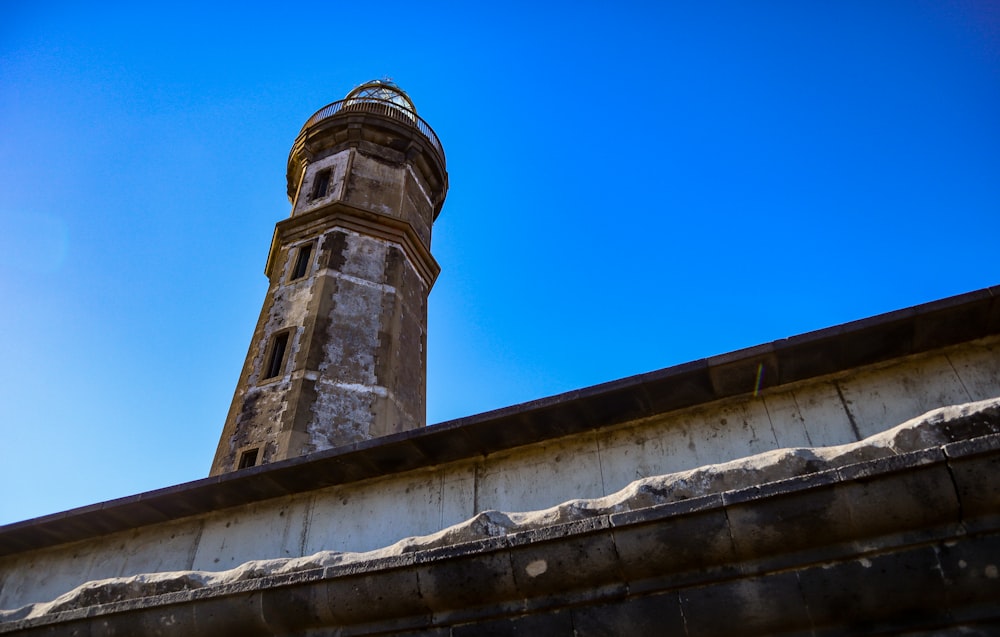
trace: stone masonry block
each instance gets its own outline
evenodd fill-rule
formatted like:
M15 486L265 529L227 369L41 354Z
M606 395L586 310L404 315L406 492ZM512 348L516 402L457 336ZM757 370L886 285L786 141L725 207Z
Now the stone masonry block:
M968 530L974 530L984 525L988 528L995 528L1000 521L1000 482L997 478L1000 473L1000 454L996 450L1000 445L1000 434L948 445L945 449L949 457L949 465L961 505L962 520ZM981 453L988 450L992 453Z
M1000 595L1000 532L995 531L988 535L968 537L961 542L948 542L938 549L938 558L947 587L948 607L955 608L972 605L978 605L996 608Z
M504 637L515 635L535 636L540 635L573 635L572 614L567 610L561 610L499 619L488 621L469 623L453 627L451 633L452 637Z
M850 503L850 518L856 537L861 538L908 531L933 532L933 528L948 524L958 524L960 520L959 505L950 473L945 463L911 466L919 462L923 452L908 455L909 459L899 456L886 458L837 470L845 480L843 488ZM911 465L910 469L880 474L879 468L886 470L907 462Z
M264 593L261 604L261 612L268 627L276 634L284 634L307 627L329 625L335 623L328 601L327 586L304 584L306 585L294 586L269 587Z
M375 567L366 573L363 567L357 575L334 578L328 581L325 588L326 598L330 613L337 624L348 625L411 615L431 615L426 601L422 599L416 570L411 567L382 570Z
M438 556L446 559L431 559L414 568L419 584L419 594L423 600L434 612L490 605L517 597L516 586L511 569L510 557L503 538L495 538L427 552L429 556Z
M573 636L578 637L609 637L651 635L669 637L686 635L677 592L670 592L662 594L622 600L607 604L583 606L573 609Z
M567 524L565 534L573 539L567 542L564 538L558 537L553 541L529 541L533 532L528 532L511 539L512 546L510 552L514 578L521 595L527 598L589 587L599 586L607 582L620 580L618 558L610 530L587 534L577 535L574 531L581 524ZM544 531L557 531L560 527L550 528Z
M823 472L764 486L765 492L757 487L725 495L728 518L737 555L740 559L751 560L765 556L801 550L851 539L853 535L850 514L850 493L841 486L830 482L831 473ZM768 493L784 486L790 489L793 485L798 488L785 493Z
M809 614L802 599L795 573L784 572L758 577L727 581L712 585L682 591L680 597L687 630L687 637L721 637L775 634L779 632L805 628L810 625Z
M271 634L263 620L261 609L261 593L258 591L233 594L223 597L198 600L195 604L195 634L223 637L241 637L266 636Z
M630 513L612 516L615 544L624 574L632 592L644 589L640 582L651 579L651 586L671 585L679 582L698 581L719 570L736 574L735 555L728 524L720 495ZM649 524L640 523L643 516L647 516Z
M798 576L804 600L817 627L832 625L845 626L854 634L869 634L876 623L907 621L917 624L921 616L944 612L940 601L945 594L945 586L934 547L922 546L911 549L823 565L798 571Z

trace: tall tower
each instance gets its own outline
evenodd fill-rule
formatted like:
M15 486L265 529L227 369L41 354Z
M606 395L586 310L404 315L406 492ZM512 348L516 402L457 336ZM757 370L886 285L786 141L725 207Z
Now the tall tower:
M410 97L390 81L372 81L352 90L345 98L321 109L306 122L289 152L287 186L292 215L276 225L265 269L270 284L209 475L289 458L425 425L427 297L440 269L430 252L431 228L444 203L448 183L443 150L434 132L417 114Z

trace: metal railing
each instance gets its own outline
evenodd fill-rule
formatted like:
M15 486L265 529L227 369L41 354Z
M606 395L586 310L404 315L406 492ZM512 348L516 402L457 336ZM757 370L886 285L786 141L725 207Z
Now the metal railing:
M391 101L370 97L354 97L331 103L313 114L302 127L302 132L319 122L329 118L341 112L367 112L376 114L396 120L417 128L431 143L438 152L444 157L443 149L437 136L428 124L414 112L403 106Z

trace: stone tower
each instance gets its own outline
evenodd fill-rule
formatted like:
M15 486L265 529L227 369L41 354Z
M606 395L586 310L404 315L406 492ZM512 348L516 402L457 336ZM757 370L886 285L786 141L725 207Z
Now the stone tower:
M352 90L346 98L328 105L309 118L292 146L287 167L287 185L292 215L276 225L265 269L270 284L209 475L294 457L425 425L427 297L440 269L430 253L431 229L444 201L448 183L443 150L433 130L419 117L409 96L389 81L372 81Z

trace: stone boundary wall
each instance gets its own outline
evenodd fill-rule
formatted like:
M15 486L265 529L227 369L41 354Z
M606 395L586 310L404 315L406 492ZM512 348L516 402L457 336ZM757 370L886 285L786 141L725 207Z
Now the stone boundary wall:
M355 635L401 633L431 637L457 637L498 634L607 635L682 634L690 636L787 634L794 635L891 634L923 635L994 634L1000 627L1000 559L1000 487L995 478L1000 459L1000 434L988 435L726 492L433 549L377 558L363 562L253 578L209 587L111 599L100 598L57 613L0 624L0 634L173 635ZM995 404L957 427L995 431L1000 427Z
M1000 335L1000 287L989 288L720 355L423 428L123 498L0 527L0 557L106 535L121 531L340 485L483 458L572 435L590 433L690 409L762 395L867 369L894 364L909 357ZM970 396L984 393L975 383L964 392ZM985 384L996 383L988 360Z
M323 550L363 552L384 547L406 537L430 534L470 518L483 510L522 511L544 509L568 500L604 497L641 478L675 472L787 447L821 447L855 442L936 408L1000 396L1000 337L992 337L793 384L613 426L599 428L466 460L297 493L195 515L181 516L80 541L10 554L0 560L0 610L51 600L86 581L165 571L223 571L253 560L307 556ZM108 503L107 520L114 521L116 503Z

